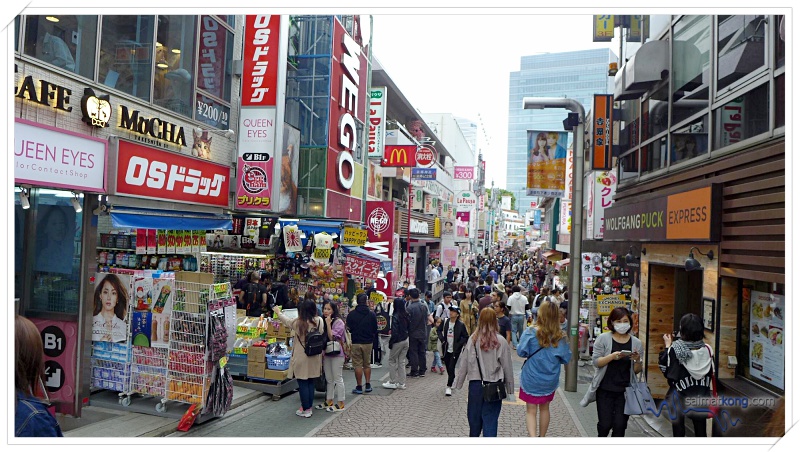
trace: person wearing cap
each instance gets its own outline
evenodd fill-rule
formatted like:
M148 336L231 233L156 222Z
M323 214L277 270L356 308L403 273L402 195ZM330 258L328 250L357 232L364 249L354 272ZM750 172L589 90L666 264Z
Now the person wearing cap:
M469 338L466 326L460 319L460 309L454 305L450 305L448 309L449 318L441 323L438 327L437 331L444 355L444 360L448 374L447 385L445 392L446 396L452 396L452 387L455 377L455 368L462 351Z

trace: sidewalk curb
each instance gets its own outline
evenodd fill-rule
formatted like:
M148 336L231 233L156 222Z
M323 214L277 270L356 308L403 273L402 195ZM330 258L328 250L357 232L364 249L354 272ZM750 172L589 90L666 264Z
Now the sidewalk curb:
M571 418L579 431L582 437L586 437L590 436L587 433L570 403L566 397L563 390L559 387L556 392L558 393L562 401L566 406Z

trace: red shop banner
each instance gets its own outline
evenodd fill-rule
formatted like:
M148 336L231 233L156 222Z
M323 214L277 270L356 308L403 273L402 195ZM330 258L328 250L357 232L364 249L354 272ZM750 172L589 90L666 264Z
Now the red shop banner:
M198 87L219 98L223 98L224 74L226 73L225 62L225 57L227 33L226 29L210 16L204 14L201 19L200 41L198 51L199 74L198 81Z
M390 201L366 201L367 242L364 247L365 250L379 254L388 258L395 262L395 253L400 251L395 249L396 244L399 245L399 239L395 241L394 227L395 229L395 219L394 202ZM376 279L376 289L390 299L394 296L393 278L394 280L393 272L387 272L384 277Z
M167 151L163 151L119 139L117 162L115 194L161 200L229 208L228 198L230 169L225 166Z
M380 263L370 260L358 257L349 254L346 258L343 269L343 273L355 276L359 276L371 279L376 279L380 268Z
M280 15L247 15L246 20L244 43L241 106L277 106L278 54L280 31Z

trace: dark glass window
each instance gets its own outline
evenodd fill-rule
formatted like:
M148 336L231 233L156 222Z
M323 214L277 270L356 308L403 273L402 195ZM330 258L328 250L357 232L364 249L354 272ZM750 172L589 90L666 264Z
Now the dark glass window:
M157 39L155 46L156 67L154 77L154 103L180 114L191 118L193 105L192 98L194 65L195 21L195 16L178 16L160 15L158 19Z
M710 69L711 39L711 16L685 16L675 25L672 58L673 105L672 114L672 124L679 123L694 114L708 108Z
M25 54L61 68L88 78L94 78L96 38L97 40L97 16L51 15L47 16L27 16L24 49Z
M718 17L718 90L721 90L766 64L766 16L758 15L722 16Z
M765 83L745 94L736 98L714 111L715 128L714 151L744 140L767 132L769 128L769 84Z
M774 36L775 42L775 67L780 68L785 66L785 16L781 15L779 16L775 16Z
M231 87L233 48L233 33L229 31L211 16L200 16L200 38L197 56L198 60L198 88L213 96L228 102L231 100Z
M641 150L643 167L642 171L643 173L655 171L665 167L667 161L666 157L667 147L667 138L665 136L645 146Z
M785 76L783 74L775 79L776 92L775 117L775 127L781 127L785 125Z
M671 154L671 162L676 163L706 154L708 151L708 114L683 127L674 131L671 136L672 147Z
M99 82L144 100L150 100L151 82L154 70L153 57L154 16L103 15L100 51Z

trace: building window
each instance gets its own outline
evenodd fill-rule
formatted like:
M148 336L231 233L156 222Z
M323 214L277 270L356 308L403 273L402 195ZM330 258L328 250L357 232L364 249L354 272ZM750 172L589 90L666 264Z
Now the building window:
M298 185L302 188L326 188L326 166L327 148L308 149L301 146L299 165L299 176Z
M644 141L659 134L667 130L668 124L668 90L668 85L664 84L659 88L648 98L642 102L642 136L641 140Z
M769 131L769 83L766 83L738 97L714 111L715 129L714 145L713 149L717 150Z
M737 374L780 394L784 394L785 386L785 285L749 280L742 280L740 295L742 311L739 321L739 337Z
M775 16L775 28L774 36L775 44L774 48L775 60L775 68L781 68L785 66L785 16L781 15L779 16Z
M198 79L197 83L198 89L214 97L227 102L231 102L231 87L233 48L233 33L223 26L214 18L205 15L200 17L200 38L197 52L198 64Z
M324 207L325 189L300 189L298 192L298 215L322 217L324 216Z
M776 94L775 99L776 99L775 106L775 126L776 128L785 126L785 75L783 74L775 79Z
M630 153L620 158L619 180L624 180L638 177L640 168L639 161L639 150Z
M14 21L15 29L14 49L16 53L19 51L19 39L21 23L21 15L20 17L19 15L15 17L15 23Z
M647 145L643 146L641 150L642 154L642 159L643 165L642 172L646 173L658 170L666 166L667 158L667 138L665 136Z
M675 25L672 56L672 74L673 95L672 124L678 123L703 110L708 108L709 90L711 42L711 16L685 16Z
M766 16L760 15L749 15L731 16L719 15L718 20L718 57L717 64L718 68L717 91L729 86L760 68L766 66L766 27L767 23Z
M676 163L706 154L708 151L708 115L705 115L700 118L687 125L676 130L671 135L671 151L670 158L672 163Z
M149 101L152 76L154 71L153 56L154 16L103 15L100 50L99 73L99 81L105 85L132 95L141 99Z
M158 16L157 40L155 46L156 67L154 77L154 103L187 117L192 117L193 104L192 99L194 62L195 16L163 16Z
M51 15L53 16L27 16L24 43L24 53L47 63L88 78L93 78L95 62L95 47L97 36L97 16Z

